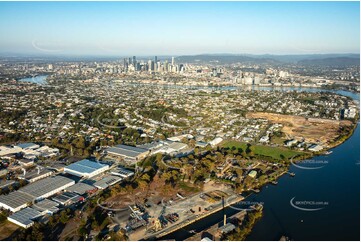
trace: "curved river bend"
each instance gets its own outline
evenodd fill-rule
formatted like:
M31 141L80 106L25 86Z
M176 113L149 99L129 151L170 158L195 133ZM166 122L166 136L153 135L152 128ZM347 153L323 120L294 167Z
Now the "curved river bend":
M301 169L291 165L290 171L296 173L295 178L285 174L278 181L278 185L268 185L262 188L260 193L250 195L245 201L262 203L264 207L263 217L257 222L247 240L279 240L283 234L294 240L360 240L360 125L358 124L352 136L342 144L332 149L333 153L328 155L313 157L319 164L323 164L321 169ZM164 237L163 239L169 239L184 240L192 235L189 231L193 230L199 232L214 224L222 222L223 212L218 212ZM316 207L322 209L315 211L308 211L300 210L291 205L292 197L294 202L323 203ZM339 94L348 96L359 102L359 95L350 92L340 91L333 91ZM240 212L229 207L225 210L228 216ZM319 89L296 88L300 91L323 91ZM301 204L299 207L310 208L311 206ZM270 88L261 88L259 90L270 90ZM288 87L281 90L290 90Z

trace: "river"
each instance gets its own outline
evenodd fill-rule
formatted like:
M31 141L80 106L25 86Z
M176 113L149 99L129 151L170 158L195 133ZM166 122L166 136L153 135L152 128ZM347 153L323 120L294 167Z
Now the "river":
M185 85L163 84L152 83L130 82L124 82L123 85L146 86L154 86L173 89L196 89L205 90L209 89L214 90L237 90L260 91L283 91L314 92L312 93L319 92L329 92L347 96L355 100L359 101L360 97L358 93L353 93L348 91L340 90L327 89L312 87L299 87L265 86L252 85L234 86L221 86L217 87L213 86L189 86Z
M39 84L47 84L46 79L48 75L41 75L33 77L19 79L19 81L24 82L29 82Z
M332 154L314 157L314 164L303 164L303 166L312 167L317 163L323 166L319 169L301 169L291 164L290 171L296 173L295 178L284 174L278 181L278 185L268 185L263 187L259 193L248 196L245 201L249 203L258 202L264 204L263 217L257 222L247 240L279 240L283 234L294 240L360 240L360 125L358 124L352 136L342 144L332 149ZM187 232L193 230L199 232L216 223L221 223L223 216L223 212L218 212L204 219L166 236L161 239L170 239L183 240L193 235ZM342 91L332 91L347 96L359 101L359 94ZM228 216L234 214L239 211L229 207L225 209ZM301 88L302 91L322 91L318 89ZM316 211L305 211L306 209L320 209Z

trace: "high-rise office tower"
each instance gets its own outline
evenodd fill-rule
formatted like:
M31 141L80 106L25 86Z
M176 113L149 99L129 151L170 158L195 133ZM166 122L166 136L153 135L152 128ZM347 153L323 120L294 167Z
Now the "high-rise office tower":
M157 57L158 56L155 56L154 61L154 63L157 63L158 62Z
M172 65L174 65L175 64L174 57L172 57Z
M132 62L135 69L136 71L137 69L137 65L136 56L133 56L133 62Z
M170 71L167 69L169 69L168 62L166 59L164 63L164 68L165 72L166 72Z
M152 61L150 60L148 60L148 71L151 72L152 70Z
M124 72L127 72L128 68L128 65L127 60L128 59L124 58Z

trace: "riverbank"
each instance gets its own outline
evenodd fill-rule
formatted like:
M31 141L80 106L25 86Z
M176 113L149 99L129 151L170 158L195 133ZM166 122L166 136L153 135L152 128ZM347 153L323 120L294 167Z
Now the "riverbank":
M215 208L214 208L208 212L205 213L198 216L191 216L187 218L182 222L180 223L164 229L163 230L149 236L147 236L142 240L153 240L161 238L165 236L183 228L189 225L194 223L222 210L223 209L222 202L218 203L220 204L215 205ZM229 207L243 200L245 198L241 196L233 196L233 198L227 200L227 203L223 206L228 207Z
M333 154L314 156L314 159L324 162L321 169L309 170L291 166L289 171L296 173L296 177L292 177L285 176L280 178L277 186L270 186L263 188L261 192L257 194L253 194L246 198L245 201L262 201L264 204L264 215L260 221L255 225L247 240L278 240L283 234L293 240L359 240L359 227L360 219L359 215L360 207L359 197L360 185L359 155L360 143L359 137L360 133L360 128L358 124L354 131L346 141L339 145L333 148ZM308 212L298 210L290 205L290 201L293 197L297 200L316 201L327 201L329 205L322 207L320 211ZM330 217L336 218L330 221ZM347 206L344 205L347 200Z
M354 126L353 124L351 131L347 134L343 136L336 141L337 142L332 143L329 145L329 149L335 148L336 147L342 144L348 140L354 133L354 132L359 124L360 121L359 118L357 122L354 122Z
M204 230L200 232L195 234L187 239L185 240L188 241L199 241L205 237L209 237L208 238L213 240L214 241L220 241L221 237L220 235L221 235L218 230L221 225L223 225L223 223L217 223ZM226 218L227 223L230 222L237 220L237 223L242 223L245 218L247 214L247 210L243 210L233 215ZM207 236L204 235L206 234Z
M258 220L262 218L263 210L263 206L261 205L259 206L255 206L254 210L248 212L244 221L239 221L239 224L236 230L225 236L225 239L231 241L242 241L246 239L246 238L251 232L254 226Z
M261 192L257 193L250 191L246 191L247 195L243 194L244 198L242 201L246 202L251 201L256 197L261 196L263 192L271 190L274 191L285 185L286 182L287 185L292 184L296 180L300 179L299 176L304 177L305 170L296 170L292 163L288 163L287 170L283 172L278 176L274 180L279 182L277 185L273 185L269 182L265 183L259 188ZM315 157L315 159L325 159L322 155L322 153L318 154L314 153L305 153L302 157L298 157L292 160L295 162L310 158ZM178 237L178 234L183 233L183 236L188 233L182 232L181 228L179 228L176 234L169 236L171 233L167 233L161 236L158 236L157 239L167 239L174 238L177 240L183 240L185 237ZM357 122L353 129L349 134L347 139L343 142L333 147L334 148L339 149L338 147L345 144L351 136L352 138L358 128ZM277 240L283 235L290 235L287 231L282 230L282 232L277 234L273 237L269 237L265 236L267 238L264 240ZM291 195L289 199L286 199L285 203L281 203L282 205L280 209L287 206L287 209L295 209L289 205L289 200L295 195ZM203 221L197 221L199 222L203 222L203 224L207 224L209 219L216 211L206 216L202 217ZM248 230L249 236L256 232L253 232L256 227L258 223L254 223ZM237 211L227 205L228 210L227 211L228 214ZM295 177L291 176L284 176L282 175L293 173L297 174ZM327 155L328 160L333 155L337 155L337 152L335 152L331 155ZM277 195L281 198L290 193L281 194ZM200 231L196 231L199 233L206 231L208 227ZM202 218L200 218L187 224L187 225L191 224ZM194 227L188 227L187 230L192 230ZM223 219L219 218L218 222L214 223L215 224L221 221ZM300 187L300 191L307 192L302 189ZM269 216L269 210L267 210L267 216ZM259 234L262 231L256 230ZM245 239L248 240L249 239L246 235ZM294 192L292 188L291 194ZM293 212L298 212L293 210L290 214ZM294 235L289 237L294 238ZM276 224L277 226L277 222L272 222ZM269 195L273 198L272 194ZM262 220L263 216L259 219ZM319 179L316 176L315 179ZM182 227L183 229L186 225ZM191 236L190 234L187 238ZM250 239L253 240L253 237ZM312 183L314 184L314 180ZM324 190L327 191L327 189Z

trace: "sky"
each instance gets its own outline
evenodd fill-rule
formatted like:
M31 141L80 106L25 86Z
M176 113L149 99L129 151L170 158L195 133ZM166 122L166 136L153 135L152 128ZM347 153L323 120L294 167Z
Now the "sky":
M360 53L360 2L354 2L0 2L0 53L51 55L93 55L112 56L143 55L186 55L211 53L254 54L314 54L337 53Z

